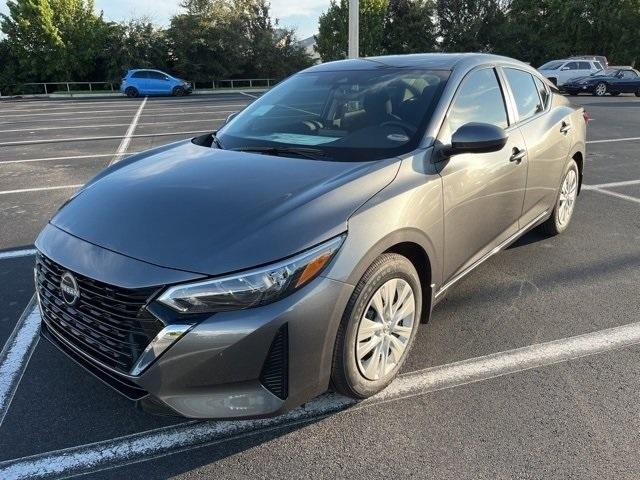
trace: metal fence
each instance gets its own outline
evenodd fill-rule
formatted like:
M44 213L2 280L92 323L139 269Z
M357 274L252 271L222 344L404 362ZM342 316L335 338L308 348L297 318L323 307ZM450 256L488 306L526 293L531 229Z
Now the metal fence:
M85 94L118 93L120 86L120 82L106 82L41 82L17 84L0 86L0 96L26 95L33 96L45 96L53 94ZM189 82L193 85L194 91L202 91L251 88L269 88L275 84L278 80L271 78L251 78L249 79L224 79L205 81L195 81Z

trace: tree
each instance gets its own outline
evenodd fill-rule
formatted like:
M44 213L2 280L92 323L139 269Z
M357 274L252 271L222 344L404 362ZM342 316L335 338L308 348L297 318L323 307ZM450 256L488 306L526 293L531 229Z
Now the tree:
M495 50L496 45L501 42L500 37L505 19L505 3L501 0L437 0L436 9L439 34L441 38L440 47L442 51L453 52L465 52L469 51L482 52L491 52Z
M348 39L348 0L331 0L330 8L319 17L319 33L315 36L316 44L316 50L324 61L342 59L347 57ZM390 0L361 0L359 6L359 30L360 34L359 43L359 52L362 57L384 54L385 50L383 43L384 39L384 26Z
M436 28L433 19L435 15L435 6L432 0L390 0L387 13L385 17L383 39L385 54L419 53L432 51L436 43Z

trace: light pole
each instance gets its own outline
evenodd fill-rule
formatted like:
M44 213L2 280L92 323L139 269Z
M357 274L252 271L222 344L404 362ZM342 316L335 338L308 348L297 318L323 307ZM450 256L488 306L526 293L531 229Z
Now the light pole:
M348 58L358 58L359 54L359 0L349 0L349 14L348 37Z

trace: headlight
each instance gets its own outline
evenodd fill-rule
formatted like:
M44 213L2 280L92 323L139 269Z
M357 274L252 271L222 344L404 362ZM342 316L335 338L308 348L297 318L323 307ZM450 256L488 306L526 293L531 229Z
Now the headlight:
M274 302L292 293L317 277L335 255L347 235L344 234L288 259L269 266L234 275L198 282L170 287L157 300L181 313L203 313L245 309Z

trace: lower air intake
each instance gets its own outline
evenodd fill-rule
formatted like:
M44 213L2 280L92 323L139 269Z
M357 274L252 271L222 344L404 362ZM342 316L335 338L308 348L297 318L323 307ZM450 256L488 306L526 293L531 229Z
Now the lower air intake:
M285 323L278 331L271 345L260 376L260 382L272 393L283 400L287 398L288 394L288 327Z

